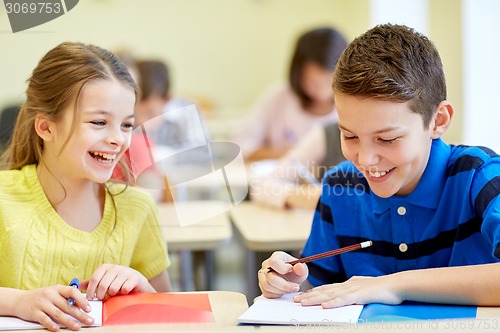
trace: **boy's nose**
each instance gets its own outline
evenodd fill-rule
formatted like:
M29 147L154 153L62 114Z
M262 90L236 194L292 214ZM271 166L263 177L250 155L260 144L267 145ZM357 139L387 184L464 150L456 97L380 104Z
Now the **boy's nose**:
M376 151L373 147L369 146L361 146L358 152L358 164L368 169L369 167L374 165L378 163L380 159Z

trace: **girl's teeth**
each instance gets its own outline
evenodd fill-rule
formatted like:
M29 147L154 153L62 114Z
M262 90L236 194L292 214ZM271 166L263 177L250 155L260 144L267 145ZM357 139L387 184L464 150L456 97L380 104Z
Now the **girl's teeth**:
M95 158L99 159L102 162L108 162L110 163L115 159L117 155L116 154L112 154L97 152L95 152L91 154L93 154Z
M117 156L113 154L100 153L98 153L96 154L106 159L113 159Z

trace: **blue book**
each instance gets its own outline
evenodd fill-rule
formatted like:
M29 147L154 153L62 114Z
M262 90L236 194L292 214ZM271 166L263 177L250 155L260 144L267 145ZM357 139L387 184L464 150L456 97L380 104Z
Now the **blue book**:
M366 305L363 309L359 318L359 322L381 322L398 321L421 320L454 319L465 318L476 318L477 308L476 306L449 305L441 304L434 304L415 302L405 302L399 305L388 305L375 303Z

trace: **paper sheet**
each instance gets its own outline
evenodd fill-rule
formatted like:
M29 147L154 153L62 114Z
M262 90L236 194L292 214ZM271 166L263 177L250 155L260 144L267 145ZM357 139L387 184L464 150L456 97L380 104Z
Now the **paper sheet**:
M270 299L260 296L249 308L245 313L238 318L238 323L255 324L273 324L297 326L298 325L331 325L356 324L363 308L363 305L353 305L330 309L324 309L320 306L303 306L293 301L293 297L299 293L293 293L285 295L278 299Z

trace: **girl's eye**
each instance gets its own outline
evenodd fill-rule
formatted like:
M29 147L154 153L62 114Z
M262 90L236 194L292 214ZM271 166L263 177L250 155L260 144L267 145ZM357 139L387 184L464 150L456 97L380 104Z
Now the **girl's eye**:
M344 139L347 140L352 140L358 138L355 136L345 136L344 134Z
M122 124L122 126L123 128L128 130L133 128L133 124L131 123L126 123Z
M98 126L102 126L106 125L106 122L102 120L97 120L99 121L93 121L89 122L91 123Z

